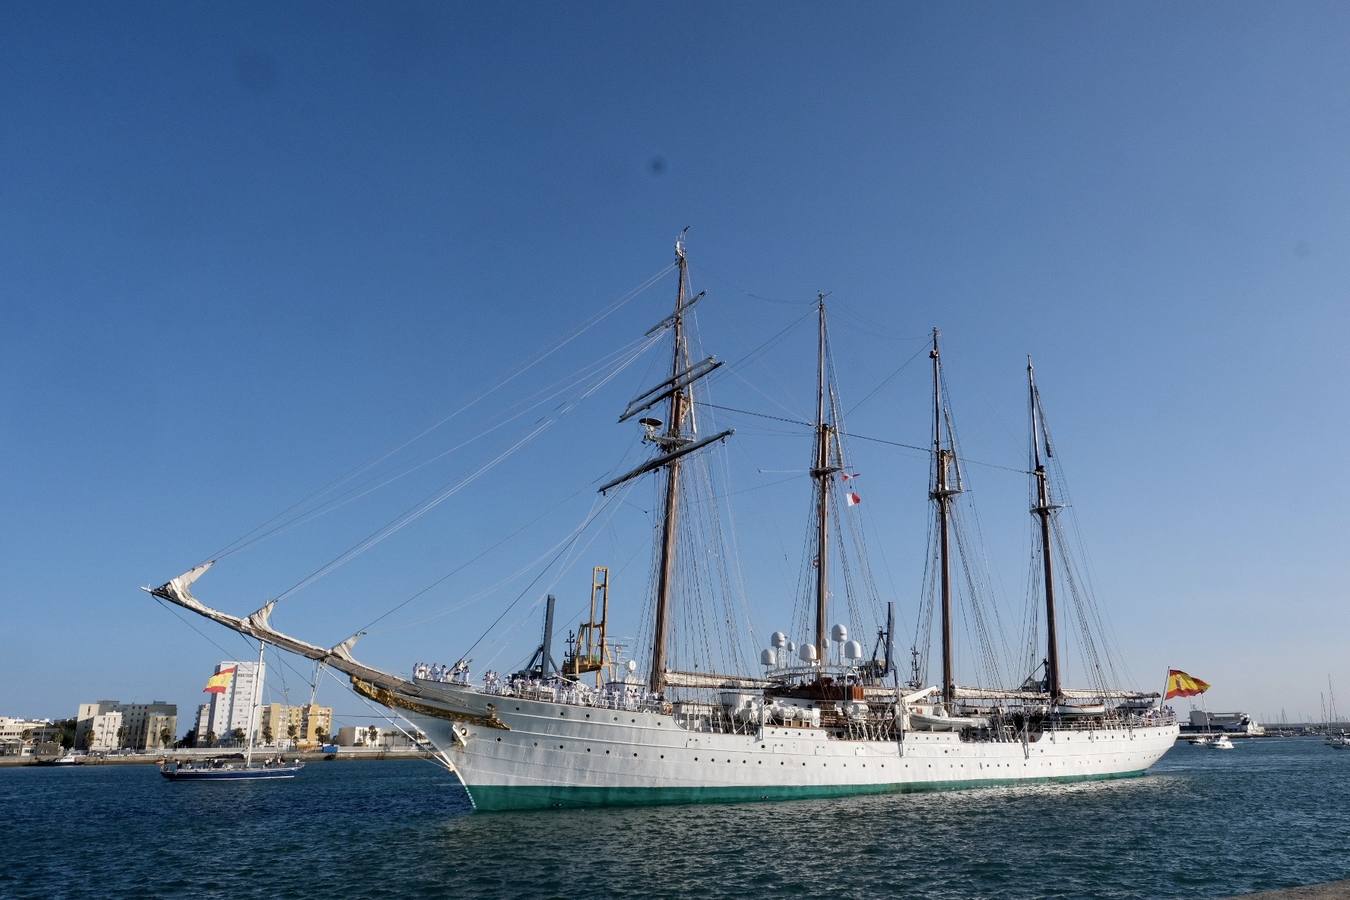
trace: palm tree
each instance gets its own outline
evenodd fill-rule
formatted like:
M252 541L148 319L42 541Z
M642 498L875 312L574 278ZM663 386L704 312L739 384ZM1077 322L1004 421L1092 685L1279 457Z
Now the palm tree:
M296 743L296 739L299 731L298 726L292 723L288 725L287 731L292 747L294 747Z
M205 736L205 747L215 747L218 739L217 736L213 730L209 730Z
M367 743L373 746L377 744L379 733L377 727L372 725L367 728Z
M173 743L174 732L166 725L161 728L159 734L159 738L162 749L167 748Z
M322 745L329 742L331 735L326 729L320 728L315 730L315 741Z
M270 722L263 725L263 733L264 743L269 745L272 744L274 736Z
M246 731L242 728L236 728L231 732L231 736L235 742L236 745L243 743L246 738Z

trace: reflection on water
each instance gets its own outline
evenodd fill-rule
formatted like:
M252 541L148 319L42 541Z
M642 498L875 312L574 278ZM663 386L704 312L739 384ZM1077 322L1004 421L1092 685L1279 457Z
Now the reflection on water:
M314 764L295 782L170 785L148 767L0 770L0 833L7 865L0 867L0 896L30 897L190 893L211 897L311 896L334 889L347 896L515 895L522 885L538 896L590 894L619 897L831 894L954 897L1126 897L1213 896L1350 877L1350 757L1310 740L1242 742L1231 753L1178 745L1147 778L773 803L472 814L464 794L444 772L423 761Z

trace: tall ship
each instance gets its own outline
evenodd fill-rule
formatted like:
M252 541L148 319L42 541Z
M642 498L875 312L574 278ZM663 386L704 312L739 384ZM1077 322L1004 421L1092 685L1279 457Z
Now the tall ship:
M589 619L579 623L560 664L554 658L553 601L548 600L542 641L530 662L517 672L472 674L467 652L450 665L415 664L406 676L364 664L353 653L357 635L329 648L289 636L271 625L275 598L247 616L223 612L196 599L193 586L215 562L206 562L147 592L247 636L347 674L352 690L422 731L480 810L808 798L1126 777L1144 774L1175 743L1179 727L1157 692L1124 689L1110 651L1090 631L1104 622L1081 575L1068 560L1051 466L1054 454L1030 358L1026 370L1030 433L1027 473L1035 536L1031 582L1037 593L1023 628L1032 649L1017 660L1007 650L1007 630L981 602L961 512L967 476L945 390L939 332L931 334L930 557L925 569L926 590L907 673L897 656L894 602L882 603L866 562L865 540L849 510L861 502L853 481L829 341L825 295L816 301L815 388L807 537L792 628L771 632L756 669L720 669L714 648L734 628L730 614L693 612L707 584L725 583L725 553L689 545L686 531L715 532L694 492L709 486L708 467L697 467L708 449L733 437L732 429L699 433L700 383L724 363L691 353L690 312L704 294L690 295L683 232L675 249L676 295L673 311L647 334L667 344L668 377L632 399L618 421L638 420L648 455L636 466L599 486L606 498L640 480L657 479L659 503L643 642L634 658L622 660L609 633L608 571L595 568ZM1087 685L1063 684L1062 585L1078 627L1078 655ZM955 644L962 623L975 650L964 671L978 670L984 684L958 683ZM936 679L928 680L928 650L939 646Z

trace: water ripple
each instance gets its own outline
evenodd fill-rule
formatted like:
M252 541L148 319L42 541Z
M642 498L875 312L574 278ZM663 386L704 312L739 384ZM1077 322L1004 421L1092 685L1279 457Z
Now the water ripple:
M796 802L471 815L466 798L449 777L424 761L314 764L295 782L168 783L147 766L0 770L0 896L20 898L195 895L203 898L433 896L509 897L521 894L618 898L831 895L959 898L1082 897L1138 898L1218 896L1350 877L1350 753L1337 753L1312 740L1246 741L1230 754L1178 745L1149 777L1120 781Z

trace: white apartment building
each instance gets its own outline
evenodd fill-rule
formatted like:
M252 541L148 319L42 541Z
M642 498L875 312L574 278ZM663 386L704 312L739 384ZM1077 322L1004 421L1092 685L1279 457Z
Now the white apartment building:
M214 733L218 742L230 741L235 729L242 729L245 734L256 733L258 723L253 704L261 701L266 671L266 662L260 667L256 661L222 661L214 668L213 677L233 667L235 672L221 692L212 693L206 720L206 728L202 730L199 723L198 740L203 742L207 733Z
M371 726L344 726L338 730L336 742L339 746L354 747L364 747L370 749L395 750L416 749L418 744L427 741L426 735L419 729L406 733L402 730L376 727L371 735Z

